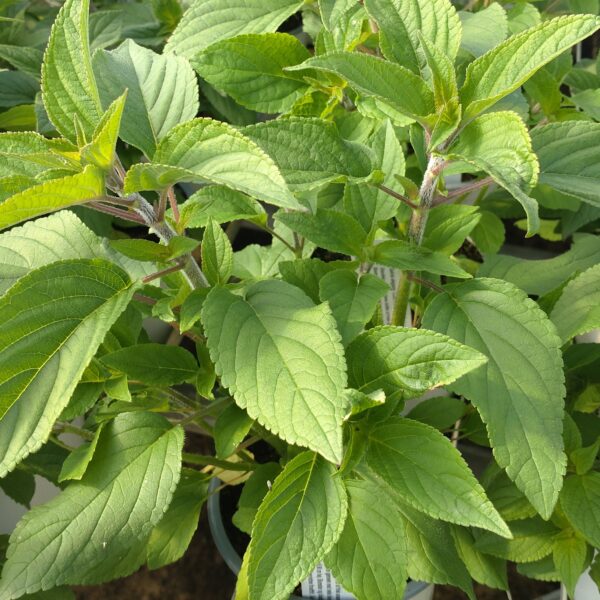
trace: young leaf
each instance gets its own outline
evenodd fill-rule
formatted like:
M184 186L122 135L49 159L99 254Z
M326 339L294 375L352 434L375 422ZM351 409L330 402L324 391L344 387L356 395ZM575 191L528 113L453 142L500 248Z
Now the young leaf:
M253 421L244 410L240 409L236 404L231 404L220 414L215 423L214 432L214 438L217 458L226 459L232 455L251 429Z
M584 540L574 535L568 537L564 536L558 537L554 544L552 556L558 572L567 590L569 596L575 597L575 587L588 562L588 546Z
M383 479L411 506L435 518L459 524L487 529L506 537L511 537L510 531L487 497L460 454L440 432L424 424L404 418L393 417L369 430L368 463L375 473ZM445 494L436 493L441 483Z
M212 185L203 187L190 196L186 202L180 207L180 226L186 228L202 228L207 226L209 219L219 224L237 220L261 219L265 219L265 212L263 208L257 201L243 193L232 190L224 186Z
M94 131L101 118L102 112L98 91L92 69L89 50L88 25L89 0L67 0L62 7L53 25L42 65L42 95L45 109L52 123L61 134L73 142L77 141L75 118L79 120L87 141L91 139Z
M140 381L148 385L169 386L189 380L195 377L198 367L197 363L193 355L183 348L155 343L148 343L129 346L102 356L101 360L103 364L115 370L125 374L131 379Z
M0 230L34 217L93 200L104 194L104 178L102 172L93 165L88 165L81 173L47 181L29 188L10 197L0 204Z
M381 299L390 289L389 285L376 276L368 274L359 275L349 270L339 269L326 274L319 282L320 297L321 301L328 302L338 326L344 346L348 345L363 329L366 324L372 317Z
M320 560L330 551L342 532L347 512L347 497L341 478L336 476L335 467L313 452L303 452L288 463L276 480L261 505L254 521L251 541L248 550L250 558L248 569L249 596L257 600L285 600L297 584L308 575Z
M504 41L508 34L508 21L506 12L500 3L491 3L488 7L476 12L462 11L458 13L462 24L462 34L461 47L466 50L475 57L481 56Z
M323 23L328 31L333 32L340 21L353 6L354 4L353 0L319 0L319 7Z
M564 385L563 365L560 350L561 342L545 313L519 289L508 283L492 279L477 279L449 287L446 293L435 298L425 311L423 326L446 334L457 340L468 343L489 357L487 364L469 373L452 386L453 390L469 399L477 408L487 427L495 458L544 518L549 518L556 503L566 465L562 436Z
M200 118L173 128L160 142L153 157L154 162L135 165L128 171L124 188L128 192L151 189L156 190L163 189L180 181L220 183L277 206L298 208L299 204L289 191L277 166L256 144L229 125L206 118Z
M472 118L518 88L538 70L570 47L594 33L600 26L600 18L590 15L571 15L551 19L511 37L501 44L469 64L464 85L461 91L461 101L465 108L464 115L465 120Z
M0 477L12 470L19 461L40 447L50 433L54 421L66 405L76 385L109 329L127 305L137 287L120 268L103 259L62 261L40 268L23 277L0 300L0 308L3 318L0 327L0 424Z
M418 34L422 34L423 38L437 47L439 51L453 61L459 48L461 36L461 25L457 12L449 0L365 0L365 6L370 16L377 22L380 32L380 45L385 57L406 67L415 73L420 75L420 69L424 66Z
M502 221L495 213L484 210L479 213L480 218L478 223L470 233L470 237L480 252L484 254L494 254L498 253L505 241L505 229Z
M388 600L392 598L402 596L407 578L407 551L403 518L393 500L372 481L346 481L345 485L348 495L348 515L340 538L325 559L325 563L345 589L352 593L358 598L372 600Z
M400 394L406 397L416 397L431 388L449 384L466 373L485 364L486 360L482 354L447 337L427 330L386 326L379 326L366 331L351 343L347 350L348 372L351 385L361 391L368 393L382 388L388 397Z
M344 79L360 93L381 100L402 114L418 121L435 112L433 94L422 78L406 68L371 55L362 53L339 52L312 58L297 66L287 68L291 71L311 69L321 70L338 75ZM410 95L403 92L407 89L411 89Z
M181 472L181 477L174 492L173 497L165 514L151 532L148 542L147 555L148 568L157 569L181 559L187 549L198 524L201 509L208 495L208 484L210 476L191 469L183 468Z
M563 342L566 342L575 336L588 332L600 326L600 264L588 269L570 281L565 287L560 297L556 303L551 313L551 318L554 323Z
M597 142L600 132L600 123L577 121L567 121L562 123L553 123L532 129L531 136L534 149L540 161L540 182L548 185L564 193L575 197L594 206L600 206L600 146Z
M81 480L85 473L95 453L98 441L104 425L102 422L96 431L92 440L83 444L72 451L63 464L60 473L58 480L60 482L71 480Z
M269 113L287 112L295 102L309 87L299 75L283 71L284 67L292 66L302 62L310 57L308 50L293 36L285 33L263 33L242 35L215 43L196 55L192 60L192 65L203 78L218 89L228 94L240 104L254 110Z
M145 557L145 542L153 527L163 517L179 478L183 431L158 415L145 412L120 414L102 432L94 458L80 482L75 482L51 501L30 511L20 522L12 535L0 585L0 595L8 600L62 584L92 584L127 575L139 568Z
M232 272L233 262L233 251L229 239L219 224L209 220L205 230L202 242L202 269L208 280L213 285L222 284L226 284L230 277Z
M560 505L570 523L590 544L596 548L600 547L600 473L594 471L583 475L573 475L566 478L560 497Z
M174 126L191 120L197 115L199 107L198 100L198 88L195 73L187 61L171 54L159 55L149 49L141 47L131 40L127 40L115 50L100 50L94 54L93 66L97 79L102 104L106 107L127 90L127 98L123 114L120 136L126 142L140 149L147 157L152 158L157 145Z
M372 157L368 149L360 144L343 140L335 124L314 118L302 118L292 117L281 120L273 120L244 128L243 133L261 147L276 163L286 181L292 190L307 190L316 188L330 181L350 179L362 180L368 177L372 170Z
M271 0L267 3L262 0L207 0L192 5L184 14L180 22L167 43L166 50L191 59L200 51L218 41L243 34L275 32L286 19L299 10L303 3L298 0Z
M536 156L533 152L531 142L526 126L516 113L508 111L506 112L496 112L480 116L464 128L456 142L448 150L449 158L464 161L488 173L496 183L504 188L520 202L527 214L528 236L532 235L539 229L538 202L528 195L537 182L539 167Z
M126 99L126 91L122 96L116 99L109 107L103 116L95 130L90 143L85 146L81 149L81 156L84 162L95 166L104 171L109 171L112 167L115 157L116 145L119 134L122 114Z
M229 389L239 406L245 409L251 417L287 441L313 449L332 461L340 462L342 455L342 435L341 426L345 413L342 391L346 386L346 370L340 338L332 315L326 303L316 307L300 289L281 281L261 281L248 288L244 297L237 296L222 288L213 288L204 302L202 318L211 355L223 385Z
M430 210L425 229L423 245L431 250L451 255L455 253L462 245L466 238L480 222L481 214L477 207L462 205L440 205Z

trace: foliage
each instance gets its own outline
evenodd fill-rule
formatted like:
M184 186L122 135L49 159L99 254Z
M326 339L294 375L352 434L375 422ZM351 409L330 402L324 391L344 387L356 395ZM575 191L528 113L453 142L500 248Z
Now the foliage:
M533 578L561 580L570 594L600 545L600 417L600 350L578 337L600 327L600 60L594 56L600 20L597 1L303 0L146 0L138 2L67 0L62 4L10 0L0 3L0 321L0 489L29 508L37 474L62 487L53 501L31 508L16 527L1 558L0 598L70 598L69 585L95 584L180 560L192 538L213 477L242 489L234 524L251 536L238 581L238 599L285 600L321 561L358 600L400 599L408 579L456 585L473 599L472 580L507 591L507 560ZM183 452L185 429L212 436L216 455ZM466 441L489 458L483 476L473 475ZM506 251L503 241L552 249L544 257ZM266 235L267 245L245 244L235 233L241 228ZM159 320L172 330L168 339L150 336L150 323ZM76 447L61 437L66 431L82 438Z

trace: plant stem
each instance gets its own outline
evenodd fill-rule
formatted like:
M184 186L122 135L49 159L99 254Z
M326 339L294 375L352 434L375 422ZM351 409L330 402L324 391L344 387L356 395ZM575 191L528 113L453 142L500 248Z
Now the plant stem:
M181 264L177 264L147 276L142 279L143 283L147 283L164 276L181 270L185 267Z
M172 185L167 191L168 200L173 213L173 217L176 223L179 223L180 218L180 214L178 205Z
M375 186L385 193L407 205L414 210L419 208L418 206L405 196L382 184Z
M448 193L446 197L439 196L435 199L433 204L437 206L437 205L449 202L465 194L489 185L493 183L492 177L486 177L486 178L469 183Z
M391 320L391 324L395 326L404 326L408 307L411 289L411 282L410 273L402 271L400 275L400 279L397 286L396 290L394 306Z
M85 204L88 207L100 212L126 220L140 224L144 224L144 221L134 212L127 211L113 206L106 205L100 202L93 201Z
M254 471L257 465L247 462L235 462L223 460L209 455L202 455L187 453L182 453L182 460L187 463L202 466L213 466L232 471Z
M87 440L91 440L94 438L94 434L89 431L72 425L67 423L59 423L60 433L70 433L75 434Z

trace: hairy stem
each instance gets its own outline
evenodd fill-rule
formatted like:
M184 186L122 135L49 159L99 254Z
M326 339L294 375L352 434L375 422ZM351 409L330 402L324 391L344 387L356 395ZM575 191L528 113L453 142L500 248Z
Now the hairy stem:
M404 326L411 290L411 280L410 273L402 271L400 275L400 279L397 285L391 323L392 325L399 326Z
M468 183L450 192L445 196L440 196L435 199L433 204L437 206L437 205L449 202L472 191L491 185L493 181L491 177L487 177L480 180Z

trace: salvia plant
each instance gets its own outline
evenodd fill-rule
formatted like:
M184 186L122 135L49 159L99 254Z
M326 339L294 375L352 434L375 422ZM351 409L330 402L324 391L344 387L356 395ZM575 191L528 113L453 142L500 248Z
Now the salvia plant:
M115 3L68 0L63 4L5 0L0 7L0 162L0 488L28 507L40 476L61 488L55 499L31 509L2 542L0 598L70 598L69 585L98 583L174 562L186 552L213 478L242 490L233 523L251 536L237 584L237 600L285 600L321 561L358 600L401 600L408 579L458 586L473 600L473 581L508 591L507 562L530 578L562 582L571 597L584 570L600 582L600 474L596 457L600 446L600 346L575 338L600 326L600 71L592 36L600 27L597 0L564 2L409 0L166 0ZM210 436L205 454L186 446L185 430ZM478 448L488 466L476 477L464 457ZM150 338L146 323L162 321L171 334ZM516 252L533 244L551 249L544 257ZM238 231L249 232L262 243L244 244Z

